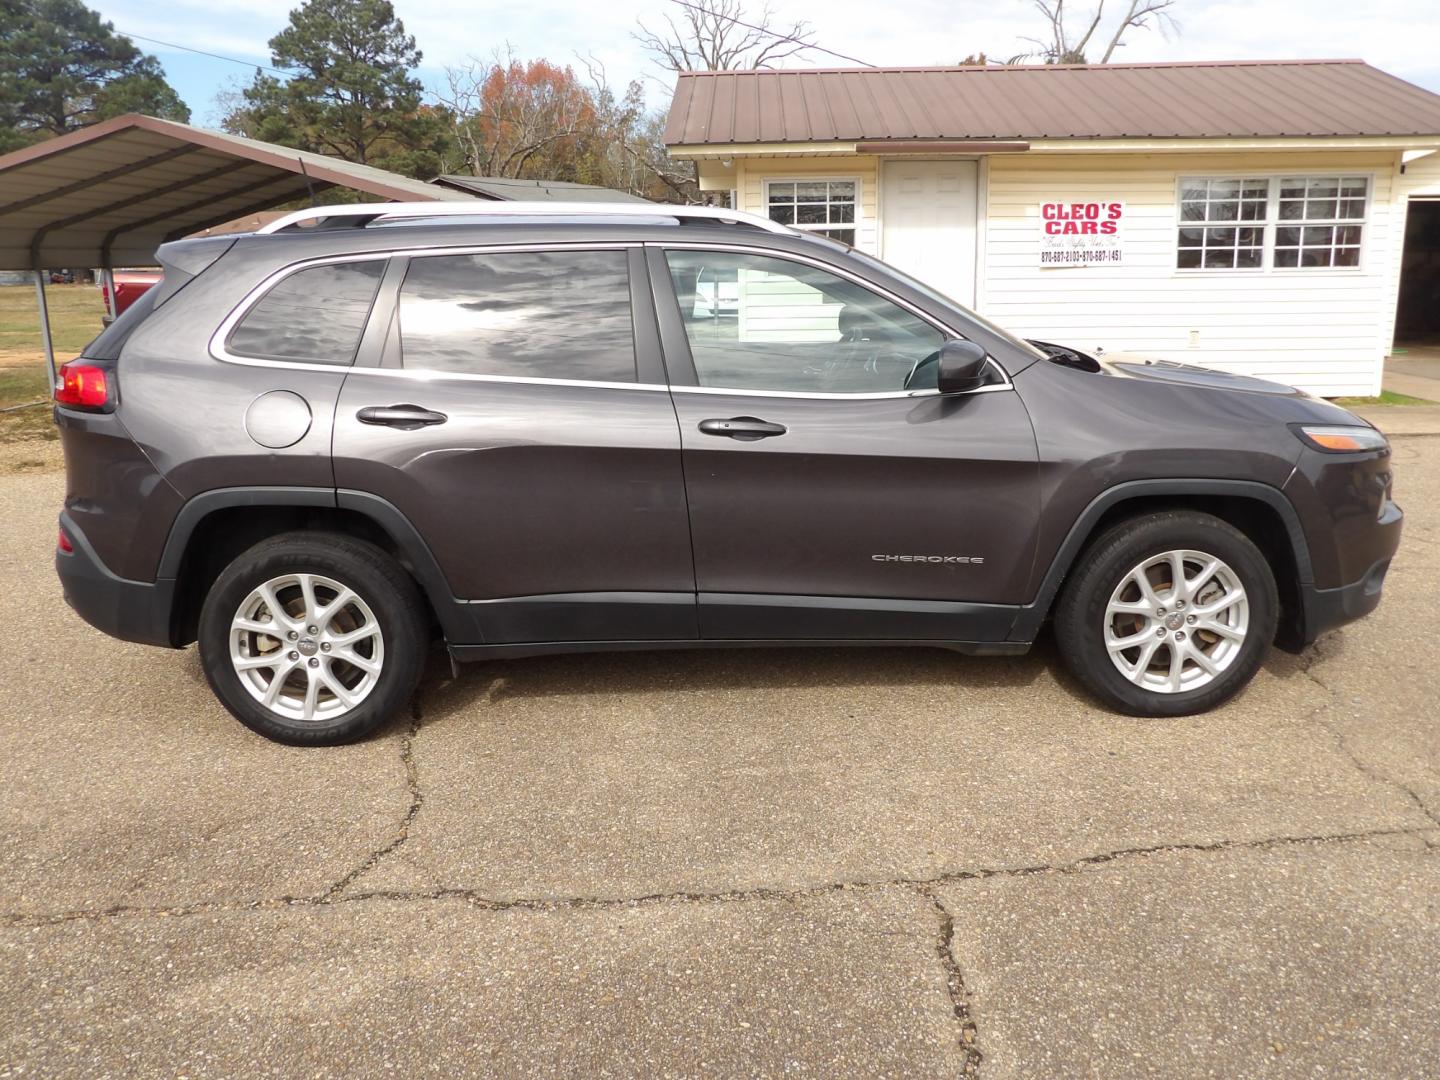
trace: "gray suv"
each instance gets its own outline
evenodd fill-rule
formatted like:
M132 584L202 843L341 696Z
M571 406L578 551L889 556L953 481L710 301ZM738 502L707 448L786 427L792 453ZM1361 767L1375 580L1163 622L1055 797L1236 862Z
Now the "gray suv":
M1199 368L1117 357L1101 362L1068 348L1020 340L877 260L832 241L728 210L650 206L377 204L307 209L251 235L180 241L159 249L165 277L63 370L55 396L69 474L56 563L67 600L87 622L122 639L178 648L197 641L211 687L237 719L268 737L297 744L332 744L366 735L406 707L435 638L459 661L578 651L750 645L910 644L989 654L1024 652L1050 621L1065 665L1104 704L1131 715L1177 716L1215 707L1246 685L1273 643L1292 651L1375 606L1401 531L1385 437L1349 412L1284 386Z

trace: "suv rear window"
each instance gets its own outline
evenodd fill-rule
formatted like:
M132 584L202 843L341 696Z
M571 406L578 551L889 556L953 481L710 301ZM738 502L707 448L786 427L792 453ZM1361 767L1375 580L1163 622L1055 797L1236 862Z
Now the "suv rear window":
M635 382L636 371L627 252L619 249L428 256L412 258L399 294L398 315L402 364L408 369L518 377L605 382Z
M314 266L291 274L276 284L247 313L231 333L226 348L234 354L259 358L324 364L347 365L353 363L386 263L382 258Z

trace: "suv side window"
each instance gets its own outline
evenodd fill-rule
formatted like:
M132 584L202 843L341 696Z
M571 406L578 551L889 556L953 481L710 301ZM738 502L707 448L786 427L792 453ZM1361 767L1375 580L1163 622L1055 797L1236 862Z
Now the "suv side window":
M284 277L250 309L231 333L225 347L234 354L266 359L322 364L347 365L353 363L386 263L384 258L317 265Z
M397 311L402 365L407 369L531 378L613 382L636 382L636 362L627 253L623 250L580 250L413 256L398 295Z
M880 393L922 388L910 382L918 367L938 352L946 335L916 315L851 280L809 264L751 253L676 249L665 252L700 386L732 389L811 393ZM933 387L932 363L917 382L928 372Z

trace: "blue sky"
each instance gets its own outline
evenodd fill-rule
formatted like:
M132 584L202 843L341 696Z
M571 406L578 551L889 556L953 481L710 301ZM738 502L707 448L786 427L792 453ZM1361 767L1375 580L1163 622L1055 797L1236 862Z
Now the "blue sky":
M1131 31L1120 58L1132 61L1359 56L1388 71L1440 93L1440 2L1433 0L1178 0L1173 10L1181 25L1178 35ZM490 56L508 45L517 56L578 64L577 55L592 55L603 64L613 84L646 78L650 104L658 108L668 103L669 78L651 66L630 35L638 18L658 25L665 12L679 12L668 0L639 0L632 4L597 4L590 0L532 0L527 4L482 6L470 0L394 0L396 9L426 56L420 77L433 89L444 85L444 67ZM1025 50L1024 36L1040 32L1031 0L908 0L902 5L877 4L870 0L773 0L777 20L808 19L822 45L876 64L949 64L975 50L1001 57ZM268 63L267 39L284 26L294 0L103 0L93 5L120 30L258 63ZM250 81L251 69L142 41L136 43L157 56L200 125L218 121L217 93ZM792 61L790 66L835 65L835 59L814 53L808 61ZM764 5L757 0L747 6L756 12Z

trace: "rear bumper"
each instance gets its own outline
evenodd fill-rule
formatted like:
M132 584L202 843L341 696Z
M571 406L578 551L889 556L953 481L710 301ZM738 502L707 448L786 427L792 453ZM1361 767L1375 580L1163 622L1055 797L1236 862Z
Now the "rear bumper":
M61 582L65 600L74 611L90 625L117 639L172 648L171 622L175 585L172 579L160 579L153 583L137 582L115 576L97 556L89 542L69 518L62 513L59 523L74 547L72 552L56 551L56 570Z

